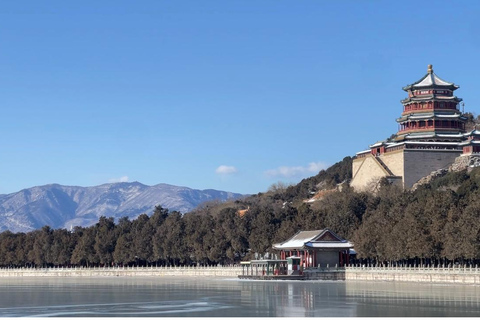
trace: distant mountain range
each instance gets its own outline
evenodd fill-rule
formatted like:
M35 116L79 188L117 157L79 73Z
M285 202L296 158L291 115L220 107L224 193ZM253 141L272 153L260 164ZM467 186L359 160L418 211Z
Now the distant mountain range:
M239 198L242 194L213 190L198 190L165 184L159 184L152 186L144 185L138 182L120 182L91 187L65 186L54 184L29 188L15 193L0 196L0 231L9 230L13 232L26 232L37 229L47 225L55 229L60 228L65 228L69 229L73 226L88 226L97 222L100 216L119 218L125 216L133 219L144 213L151 215L156 205L184 213L190 211L205 201L218 200L222 201Z

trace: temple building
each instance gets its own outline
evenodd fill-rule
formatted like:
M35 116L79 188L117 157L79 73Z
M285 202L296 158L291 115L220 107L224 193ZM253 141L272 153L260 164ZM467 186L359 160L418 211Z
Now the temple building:
M322 267L342 267L349 262L349 258L353 244L337 235L332 231L327 228L322 230L304 231L299 231L289 239L283 242L279 243L273 245L273 249L278 250L280 254L280 259L285 260L297 258L302 269Z
M480 152L480 132L475 129L467 134L465 126L467 119L461 112L460 107L461 98L455 97L454 92L460 87L454 83L443 80L434 73L432 65L428 65L427 73L421 79L402 88L408 95L401 102L403 106L403 111L398 119L398 132L390 139L372 144L368 150L358 152L353 162L351 186L357 190L375 190L381 178L385 178L390 182L405 188L410 188L422 178L439 169L448 168L460 155L470 155Z

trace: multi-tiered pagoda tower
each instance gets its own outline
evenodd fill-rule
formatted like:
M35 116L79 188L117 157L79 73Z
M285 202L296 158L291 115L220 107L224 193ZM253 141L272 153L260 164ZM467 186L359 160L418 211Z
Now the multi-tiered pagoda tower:
M400 102L404 105L401 117L397 119L399 130L392 139L375 143L367 150L357 153L356 157L353 162L353 174L351 185L356 189L374 189L380 179L384 178L405 188L410 188L420 179L437 170L449 167L458 156L480 152L480 132L476 130L466 133L465 126L467 119L460 110L460 104L462 100L454 95L459 86L441 79L433 71L432 65L429 64L427 74L413 84L408 85L403 88L409 96Z
M396 141L405 141L441 142L460 142L465 132L465 123L467 119L462 116L459 106L462 99L454 96L454 92L459 86L441 79L433 72L432 65L429 65L427 74L418 81L402 89L408 93L408 97L401 101L404 107L401 117L397 119L399 126Z

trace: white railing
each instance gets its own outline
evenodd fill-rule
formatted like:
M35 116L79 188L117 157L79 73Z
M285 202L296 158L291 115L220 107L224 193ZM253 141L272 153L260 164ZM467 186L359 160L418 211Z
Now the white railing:
M100 266L86 267L84 266L58 267L57 266L53 267L0 267L0 271L11 270L71 270L136 270L140 271L145 270L205 270L209 269L214 270L232 268L237 268L241 270L242 267L239 265L228 265L206 266L155 266Z
M346 271L351 272L376 272L399 273L397 272L406 273L426 273L439 274L443 273L458 274L462 273L475 274L480 274L480 270L477 265L475 266L441 266L437 267L431 266L412 266L408 265L398 266L383 266L361 265L356 266L349 266L345 268Z
M0 268L0 277L38 276L132 276L136 275L141 276L159 276L163 275L182 276L236 276L242 273L242 266L150 266L146 267L132 266L114 266L110 267L74 267L30 268Z

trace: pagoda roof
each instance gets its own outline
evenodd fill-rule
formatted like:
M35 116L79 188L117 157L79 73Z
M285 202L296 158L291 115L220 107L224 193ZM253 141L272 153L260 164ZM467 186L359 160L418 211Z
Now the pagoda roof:
M436 135L441 138L459 138L463 137L463 134L462 133L450 134L444 134L440 133Z
M461 146L471 145L473 144L480 145L480 141L476 140L467 140L469 141L465 141L458 144Z
M405 138L409 139L426 138L436 138L434 137L443 138L463 138L465 134L456 132L452 133L436 133L433 129L432 131L422 132L414 132L403 134L401 135Z
M389 148L396 147L402 145L435 145L439 146L454 145L459 145L459 143L454 141L450 142L442 142L420 141L401 141L403 142L392 143L387 146L387 150ZM427 136L430 138L433 136ZM419 138L418 136L415 138ZM480 141L478 141L479 142L480 144Z
M410 97L404 98L406 99L401 100L401 103L404 104L408 102L427 101L454 101L458 103L459 102L463 101L463 99L456 96L443 96L428 94L430 95L425 95Z
M459 86L454 84L455 83L448 82L442 79L436 75L433 71L432 65L428 65L428 70L426 75L419 80L412 84L403 87L403 90L406 91L416 89L420 89L434 87L438 87L449 88L455 90L459 88Z
M416 133L409 133L405 135L405 139L410 139L429 138L433 138L436 136L434 132L432 130L432 132L428 134L424 132Z
M479 136L480 134L480 130L477 130L475 127L474 129L469 132L468 132L462 135L465 137L472 136L472 135L477 136Z
M438 143L440 142L424 141L409 141L407 140L424 139L455 139L459 140L460 139L464 139L463 133L436 133L435 131L432 131L428 132L414 132L408 133L404 135L398 135L400 136L407 141L404 142L420 143L420 142L428 144L434 143ZM451 142L443 142L446 143L457 143L460 141L453 141Z
M463 119L467 119L459 113L455 114L444 114L434 113L428 112L430 113L413 113L396 119L397 122L402 122L408 120L432 119L455 119L459 118Z
M458 145L458 142L438 142L424 141L419 141L413 142L415 141L406 142L406 144L413 145L411 144L419 145Z

